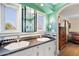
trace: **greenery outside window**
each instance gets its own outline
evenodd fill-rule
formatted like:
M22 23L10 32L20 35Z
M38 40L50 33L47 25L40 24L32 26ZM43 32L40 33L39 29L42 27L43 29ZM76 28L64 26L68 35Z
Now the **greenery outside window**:
M17 15L16 9L9 7L4 7L4 18L5 26L5 30L16 30L16 22L17 17L16 13Z

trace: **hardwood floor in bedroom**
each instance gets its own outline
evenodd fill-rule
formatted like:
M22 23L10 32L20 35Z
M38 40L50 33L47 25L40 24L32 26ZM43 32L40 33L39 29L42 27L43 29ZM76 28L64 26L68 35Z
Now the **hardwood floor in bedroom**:
M79 56L79 44L68 43L65 48L60 51L60 56Z

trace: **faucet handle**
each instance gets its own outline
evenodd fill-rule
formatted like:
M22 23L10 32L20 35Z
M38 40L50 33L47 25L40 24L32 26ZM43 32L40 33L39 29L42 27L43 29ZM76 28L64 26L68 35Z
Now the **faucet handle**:
M15 40L18 42L21 40L17 39Z

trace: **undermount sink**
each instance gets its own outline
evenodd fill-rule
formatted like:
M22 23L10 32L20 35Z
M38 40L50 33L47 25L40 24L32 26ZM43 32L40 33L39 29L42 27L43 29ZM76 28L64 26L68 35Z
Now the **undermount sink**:
M37 38L37 41L47 41L51 39L48 38Z
M6 49L10 50L14 50L18 49L29 46L30 42L26 41L20 41L22 42L18 42L12 43L4 47Z

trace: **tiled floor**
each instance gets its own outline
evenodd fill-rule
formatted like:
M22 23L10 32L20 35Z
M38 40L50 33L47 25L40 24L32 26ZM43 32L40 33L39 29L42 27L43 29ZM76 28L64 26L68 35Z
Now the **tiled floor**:
M79 56L79 44L68 43L64 49L62 51L61 49L60 55L63 56Z

